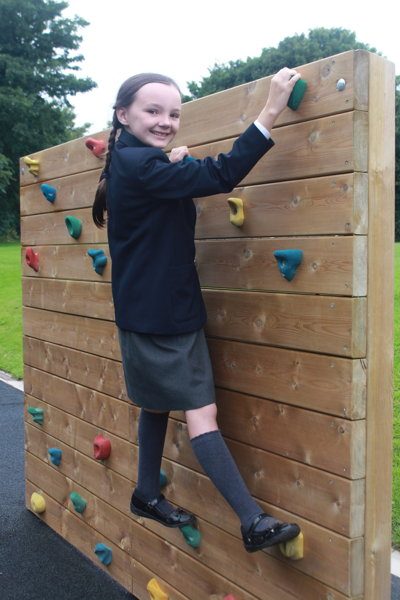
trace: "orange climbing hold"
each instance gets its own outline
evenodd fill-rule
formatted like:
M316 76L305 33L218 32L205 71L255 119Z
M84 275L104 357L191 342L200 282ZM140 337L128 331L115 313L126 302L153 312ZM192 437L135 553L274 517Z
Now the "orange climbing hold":
M85 143L86 147L91 150L94 155L99 158L100 158L104 155L105 151L105 142L102 140L97 140L94 138L88 138Z

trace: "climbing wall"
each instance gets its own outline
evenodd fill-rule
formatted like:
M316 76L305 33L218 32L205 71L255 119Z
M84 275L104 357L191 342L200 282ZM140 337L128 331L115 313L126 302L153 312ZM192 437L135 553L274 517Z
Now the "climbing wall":
M163 464L167 497L197 515L201 540L132 516L128 509L137 467L137 408L126 398L110 289L111 269L106 234L92 225L91 204L103 162L101 147L109 132L100 133L92 140L78 139L21 160L21 212L24 320L27 507L140 599L201 600L390 600L392 280L394 169L394 68L387 60L364 51L352 51L300 67L308 88L298 110L285 109L272 133L276 145L231 194L197 199L197 263L208 311L207 333L215 374L221 429L251 491L267 512L282 520L299 522L304 538L304 550L295 559L286 557L278 547L251 554L244 551L236 518L199 468L190 447L182 413L171 414ZM229 150L233 139L255 119L267 93L271 78L266 78L184 105L181 131L174 145L187 144L197 158Z

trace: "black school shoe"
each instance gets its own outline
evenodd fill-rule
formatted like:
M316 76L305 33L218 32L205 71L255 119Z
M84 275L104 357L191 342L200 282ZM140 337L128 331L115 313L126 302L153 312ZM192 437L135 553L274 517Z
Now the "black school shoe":
M241 526L241 531L245 548L249 552L254 552L262 549L268 547L288 541L298 536L301 530L297 524L293 523L290 524L277 521L277 524L270 528L259 531L254 531L262 519L269 517L266 513L262 513L256 517L251 525L246 531Z
M142 501L134 492L131 498L130 508L131 512L137 515L154 520L168 527L182 527L186 525L195 524L195 516L179 508L174 510L167 515L158 508L159 502L165 498L162 494L158 497L150 501L146 502Z

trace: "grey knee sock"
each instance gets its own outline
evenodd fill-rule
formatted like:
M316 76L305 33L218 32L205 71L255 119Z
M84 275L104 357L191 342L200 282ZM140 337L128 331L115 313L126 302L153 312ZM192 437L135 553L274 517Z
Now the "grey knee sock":
M137 485L134 492L144 501L148 501L152 500L160 495L160 470L169 413L155 413L142 409L140 414L138 435L139 441L139 453ZM159 509L164 510L166 514L173 510L173 506L169 504L165 499L158 506Z
M240 519L242 526L246 529L250 526L256 516L263 512L259 505L255 502L243 480L230 452L225 443L219 430L215 430L198 436L191 440L192 447L199 462L208 476L220 492L230 505Z

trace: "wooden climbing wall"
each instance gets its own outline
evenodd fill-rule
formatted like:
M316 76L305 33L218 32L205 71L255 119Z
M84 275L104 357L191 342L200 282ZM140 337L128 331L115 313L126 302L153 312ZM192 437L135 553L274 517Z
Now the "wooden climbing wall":
M148 582L154 577L170 600L317 600L390 600L392 294L394 191L394 65L366 51L352 51L303 66L300 70L309 87L298 111L285 110L272 133L276 145L232 194L197 200L197 263L209 315L207 333L215 373L221 429L252 493L271 515L301 524L305 542L303 560L287 560L277 547L250 555L244 551L236 518L199 468L190 447L182 413L171 414L162 466L168 478L167 497L197 515L203 541L198 549L188 546L180 532L130 516L128 505L136 474L138 409L129 402L125 392L110 290L110 260L101 276L95 272L87 249L103 249L108 257L106 233L93 227L90 208L103 161L88 151L82 138L30 156L40 162L39 176L32 175L21 159L21 209L25 363L27 508L33 492L42 493L47 507L39 517L141 600L149 599ZM184 105L181 131L173 145L187 144L196 158L224 151L257 115L267 93L270 77ZM273 251L301 248L304 259L291 282L281 277ZM229 222L228 196L243 199L246 222L240 229ZM111 456L102 462L93 457L93 439L100 434L111 441ZM69 236L64 217L73 215L83 222L80 239ZM93 551L99 542L113 550L110 566L101 565ZM69 493L76 492L88 502L84 513L75 512ZM36 273L24 260L27 246L38 255L39 269ZM57 189L56 201L48 202L40 191L43 182ZM59 467L50 462L49 447L63 450ZM43 424L34 422L28 407L43 409ZM106 140L107 131L93 137Z

